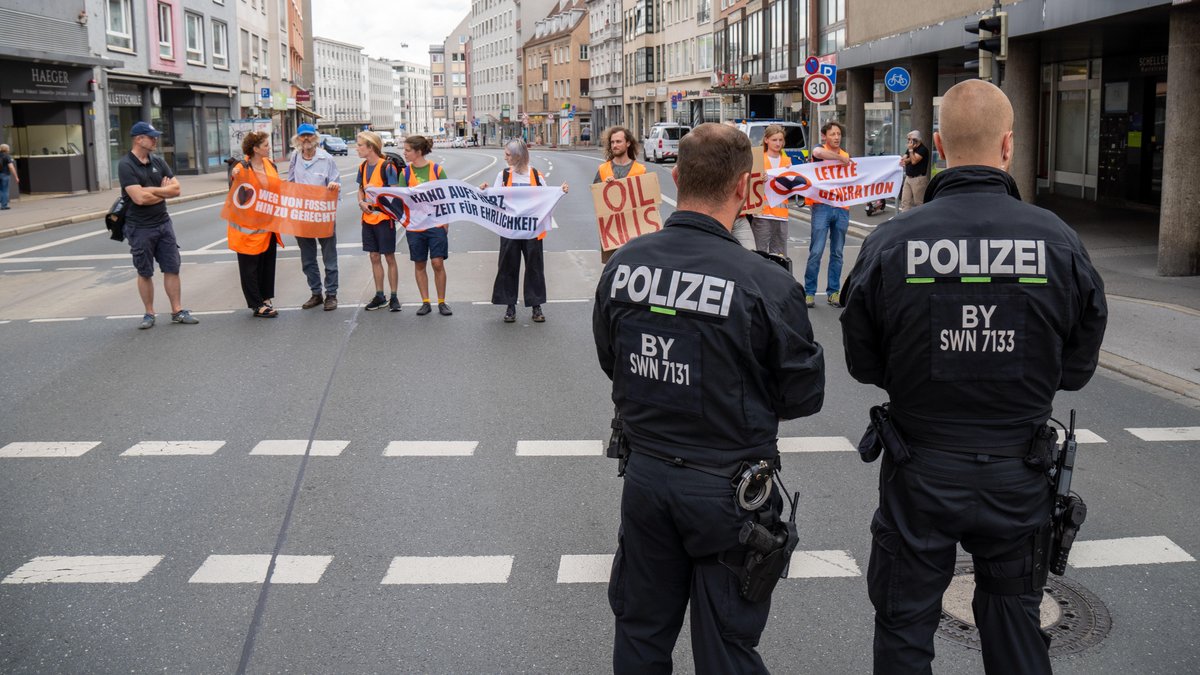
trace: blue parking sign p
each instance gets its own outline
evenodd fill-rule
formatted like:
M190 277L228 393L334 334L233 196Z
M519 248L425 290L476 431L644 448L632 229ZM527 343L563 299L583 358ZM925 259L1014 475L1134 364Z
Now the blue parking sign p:
M829 78L831 82L836 85L836 76L837 68L835 64L821 63L819 67L819 73Z

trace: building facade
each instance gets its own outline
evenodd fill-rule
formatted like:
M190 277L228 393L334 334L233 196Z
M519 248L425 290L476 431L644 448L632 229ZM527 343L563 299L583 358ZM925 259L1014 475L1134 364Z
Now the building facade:
M430 74L430 105L433 124L433 130L432 134L434 138L443 138L452 135L454 131L450 107L452 103L447 93L448 89L446 85L446 61L444 44L435 44L429 46Z
M367 98L364 94L367 82L363 72L367 70L366 59L361 46L336 41L316 36L314 40L314 68L316 80L316 112L319 116L318 127L322 132L353 139L355 134L369 124L370 120Z
M590 39L588 14L584 0L573 0L555 8L552 13L534 24L533 37L522 46L521 53L525 71L523 79L525 98L523 103L522 134L528 142L553 146L565 146L591 142L592 135L592 104L589 87L590 77L589 54Z
M367 77L368 103L371 129L377 131L386 130L392 132L395 128L394 71L390 63L385 60L367 57Z
M439 125L435 125L435 129L441 137L464 137L478 134L479 124L470 107L468 73L468 64L471 18L469 14L458 24L441 45L431 45L431 85L432 105L435 118L445 120Z
M409 135L436 136L432 103L430 66L413 62L394 60L389 62L394 74L393 85L394 111L394 128L398 136L403 137Z
M533 36L533 26L548 15L559 4L553 0L474 0L469 18L471 67L469 71L472 121L478 120L478 131L481 142L494 143L505 137L518 135L520 130L519 107L524 86L521 76L522 72L518 49ZM562 0L563 4L568 4L570 0Z
M587 0L589 31L589 87L593 113L593 131L591 135L593 142L598 140L600 131L609 126L623 123L622 74L622 15L621 0Z

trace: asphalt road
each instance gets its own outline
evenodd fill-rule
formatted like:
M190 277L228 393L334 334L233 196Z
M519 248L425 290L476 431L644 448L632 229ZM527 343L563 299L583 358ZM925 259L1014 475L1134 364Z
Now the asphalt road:
M341 308L334 312L295 309L309 294L292 244L279 254L277 320L255 320L244 306L216 200L185 203L173 215L183 254L183 302L201 318L198 326L170 325L160 290L158 327L137 331L140 308L126 247L107 240L98 221L0 240L0 338L4 347L0 408L0 672L227 672L607 672L613 630L603 577L615 546L620 486L614 463L598 455L611 412L607 381L596 365L590 334L591 297L600 268L589 189L598 159L590 154L534 151L535 166L572 188L555 213L560 228L547 237L548 322L504 324L490 301L497 237L467 222L452 226L448 271L453 317L415 316L411 267L401 255L401 314L362 311L373 290L351 199L340 210ZM1200 442L1185 435L1200 424L1200 411L1102 370L1084 392L1059 396L1057 414L1076 407L1091 442L1082 445L1075 487L1089 502L1089 519L1080 538L1094 544L1067 574L1099 597L1112 615L1113 631L1100 645L1054 661L1059 673L1188 673L1200 671L1200 577L1197 573ZM862 673L870 671L872 617L865 585L877 472L846 449L862 432L867 407L884 399L880 391L854 383L845 372L837 310L820 303L810 314L827 356L826 408L813 418L784 423L779 432L802 451L785 454L784 481L800 493L801 544L792 575L777 590L761 653L774 672ZM436 150L451 177L491 183L503 160L497 150ZM938 672L981 672L978 652L938 640ZM313 446L312 455L266 455L266 441L341 441ZM692 672L686 626L675 656L679 672ZM792 223L792 258L805 257L804 228ZM657 167L666 199L675 197L668 166ZM1157 429L1171 440L1144 440L1128 429ZM125 560L43 559L51 556L138 556ZM271 553L278 553L272 584L262 584ZM7 456L38 451L78 456ZM354 160L341 160L349 187ZM847 271L858 248L847 245Z

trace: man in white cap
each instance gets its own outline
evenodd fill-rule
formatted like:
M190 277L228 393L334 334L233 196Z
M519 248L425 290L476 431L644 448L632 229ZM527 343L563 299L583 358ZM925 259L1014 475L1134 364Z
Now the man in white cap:
M907 135L907 148L905 153L901 158L900 163L905 169L905 178L902 188L901 198L898 211L902 212L910 208L923 204L926 188L929 182L930 166L930 154L927 147L922 142L922 136L920 130L912 130Z
M310 309L322 304L325 311L337 309L338 271L335 232L326 238L313 238L297 237L297 242L301 255L302 269L306 277L312 296L302 305L302 309ZM291 154L288 173L288 181L302 184L324 186L334 195L341 189L338 169L334 159L326 150L318 146L317 131L314 125L306 123L299 125L293 144L296 149ZM325 272L323 297L320 272L317 260L317 247L319 242Z

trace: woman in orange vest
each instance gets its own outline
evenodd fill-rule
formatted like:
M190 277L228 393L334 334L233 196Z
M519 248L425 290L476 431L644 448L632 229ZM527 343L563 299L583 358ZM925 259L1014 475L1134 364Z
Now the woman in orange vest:
M356 136L358 156L364 161L360 164L357 174L359 207L362 212L362 247L369 255L376 292L371 301L365 306L365 310L372 311L386 307L392 312L401 312L401 305L398 299L398 269L395 255L397 234L395 221L375 209L374 202L367 199L365 187L384 187L397 185L398 173L382 156L382 138L373 132L363 131ZM387 274L391 292L390 299L385 299L383 288L383 263L381 258L387 262Z
M775 207L764 205L761 213L753 216L751 220L751 226L757 250L786 257L787 253L788 217L787 203L785 202ZM763 138L764 158L764 170L791 166L790 156L782 152L786 136L784 128L779 125L771 125L766 128Z
M242 289L248 306L253 312L253 316L261 318L274 318L279 315L272 305L274 293L276 262L276 243L282 246L282 239L278 234L267 230L246 228L230 221L227 225L228 248L236 252ZM278 190L281 180L274 164L270 158L270 144L268 134L261 132L251 132L244 137L242 145L244 159L233 167L232 177L235 184L240 180L248 181L257 187Z
M431 263L438 302L439 315L450 316L454 313L445 302L447 278L444 262L448 257L448 223L435 226L422 231L407 231L406 236L411 260L414 264L415 281L422 298L422 306L415 312L419 316L428 315L432 310L428 286L427 262ZM422 136L412 135L404 140L404 156L407 163L404 172L404 178L408 187L415 187L423 183L447 178L445 171L438 164L429 162L426 156L433 150L432 141Z
M547 299L543 254L543 239L547 236L544 232L535 239L511 239L502 237L499 245L498 268L493 290L492 304L507 306L503 321L507 323L515 322L516 306L521 260L525 260L524 291L525 306L532 308L532 321L540 323L546 321L541 306ZM498 173L495 180L496 186L545 186L544 176L536 169L530 166L528 147L522 139L513 139L506 144L504 152L505 159L509 166ZM569 191L568 185L564 182L560 187L565 194ZM483 183L480 188L486 189L489 184Z

